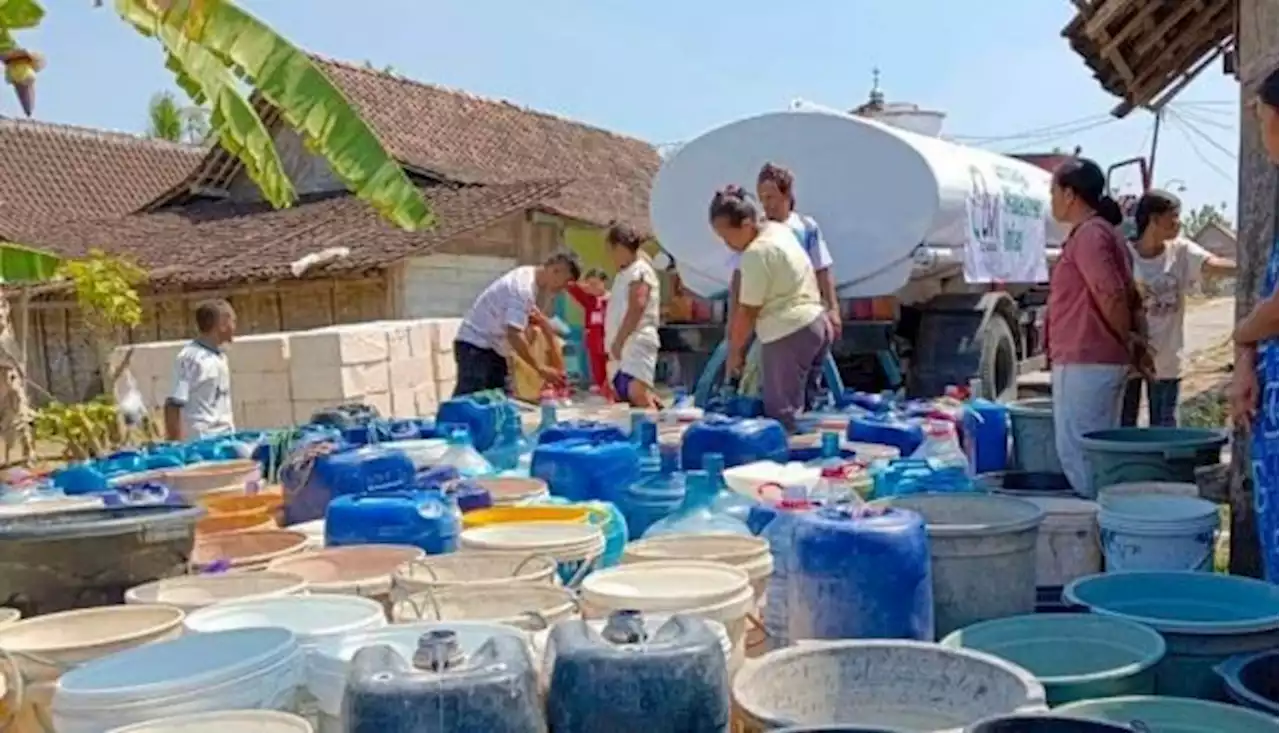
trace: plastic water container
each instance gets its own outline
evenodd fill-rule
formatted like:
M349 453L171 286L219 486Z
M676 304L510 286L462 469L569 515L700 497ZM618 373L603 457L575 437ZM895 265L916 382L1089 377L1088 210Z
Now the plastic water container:
M405 489L411 486L415 475L415 465L403 452L373 446L343 450L288 464L281 468L280 477L285 497L285 524L297 524L322 518L330 501L339 496L367 493L372 491Z
M1271 714L1275 716L1278 710L1277 697L1278 657L1280 653L1274 650L1234 656L1215 667L1215 671L1222 680L1228 699L1240 705Z
M574 439L545 443L535 448L530 475L546 482L552 494L573 501L605 500L620 503L626 491L639 477L639 457L635 445L625 440Z
M567 440L586 440L594 442L627 441L628 437L620 428L613 424L596 420L580 419L557 422L540 430L538 437L538 444L542 445Z
M703 453L702 471L706 473L711 485L710 490L715 492L711 507L715 513L725 515L745 524L756 502L729 489L725 478L726 460L722 454L716 453Z
M624 610L610 613L602 630L598 632L582 621L563 621L551 631L547 649L547 666L551 669L546 708L549 728L560 733L677 733L726 730L729 723L729 674L719 637L703 619L676 614L655 631L648 630L641 612Z
M393 645L381 644L359 650L353 657L342 707L346 733L542 733L546 730L538 687L538 675L525 641L506 634L494 634L468 654L464 652L457 633L444 627L423 634L411 656L403 653Z
M801 496L792 495L772 505L760 505L752 514L748 524L750 531L768 540L773 560L773 572L768 582L763 613L763 622L768 649L777 649L787 646L790 642L789 630L790 626L789 606L792 589L790 578L795 556L793 548L796 522L803 513L811 511L817 508Z
M764 418L736 418L711 414L691 425L683 435L681 462L684 467L704 466L704 456L709 453L722 454L726 466L730 467L762 460L769 460L784 463L789 459L789 449L786 432L776 420Z
M340 497L331 502L326 512L325 525L325 545L330 547L373 544L401 545L418 547L429 554L442 554L452 552L457 548L457 538L461 531L461 514L456 502L449 496L437 491L394 491Z
M1217 505L1200 498L1152 495L1109 498L1102 505L1098 518L1106 567L1109 572L1137 570L1146 571L1172 571L1187 570L1212 571L1216 533L1221 521Z
M1008 469L1009 437L1009 424L1008 409L1004 404L981 398L969 399L963 421L967 441L972 445L972 465L974 473L984 473L1002 471Z
M1074 702L1056 709L1062 715L1122 724L1142 723L1142 731L1184 733L1273 733L1277 728L1277 718L1263 713L1217 702L1159 696L1126 696Z
M451 621L447 622L422 622L392 625L382 629L328 639L318 644L311 654L306 684L308 691L316 699L319 712L319 733L342 729L341 713L342 703L354 656L362 649L377 646L389 646L405 659L412 659L423 636L435 631L448 630L456 635L460 653L466 657L472 655L492 637L506 636L521 642L525 640L524 634L516 628L490 623Z
M521 466L521 459L532 453L532 447L523 436L520 421L507 421L502 426L498 440L483 455L497 471L517 469Z
M750 531L745 522L719 510L715 506L720 490L710 474L704 471L690 471L683 474L684 499L678 509L670 515L653 523L644 533L644 538L674 534L724 534L751 535Z
M631 536L642 537L653 524L676 511L684 500L685 492L684 475L678 472L679 462L679 451L672 446L659 449L659 466L653 471L642 470L639 479L627 489L620 503Z
M795 515L786 580L791 590L787 612L787 639L897 638L930 641L934 639L933 597L928 539L923 518L914 512L894 509L831 508Z
M290 710L295 702L297 689L304 679L305 657L294 634L281 628L254 628L185 636L175 640L148 644L97 659L71 670L59 677L53 695L52 716L54 727L61 733L95 733L160 718L195 713L240 709Z
M468 429L455 427L449 434L448 441L448 447L439 460L439 465L450 466L457 470L460 476L464 478L474 478L488 475L494 473L494 467L480 452L472 442L472 437Z
M475 448L481 452L486 451L498 440L502 426L508 421L519 422L519 415L514 406L505 397L484 395L469 395L448 400L441 404L436 416L437 425L450 423L466 425L470 432Z
M928 420L923 429L924 440L910 456L915 460L925 460L936 466L948 468L962 468L967 472L970 468L969 458L961 445L954 423L942 420Z
M52 478L54 486L68 496L73 496L106 492L109 488L107 477L97 468L91 464L83 463L69 466L54 472Z
M850 441L885 445L897 448L903 456L911 456L923 441L923 431L919 424L907 421L892 412L855 416L851 418L846 429L846 438Z

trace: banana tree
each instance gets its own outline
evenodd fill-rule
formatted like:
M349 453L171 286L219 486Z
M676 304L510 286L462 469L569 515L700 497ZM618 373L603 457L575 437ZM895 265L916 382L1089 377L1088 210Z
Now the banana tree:
M243 163L247 174L257 183L267 201L279 208L291 205L296 197L268 128L251 101L240 90L241 81L278 111L283 122L299 133L310 150L324 158L349 189L394 224L409 231L430 227L434 221L426 201L366 122L310 56L231 0L115 0L115 11L138 32L157 41L166 52L166 64L177 84L195 103L211 107L210 125L220 144ZM35 80L45 61L39 54L19 46L13 33L38 26L45 12L37 0L0 0L0 60L25 112L30 115L35 102Z

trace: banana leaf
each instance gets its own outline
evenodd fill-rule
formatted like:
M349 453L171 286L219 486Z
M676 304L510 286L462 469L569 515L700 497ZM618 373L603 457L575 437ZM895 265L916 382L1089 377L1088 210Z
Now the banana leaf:
M285 121L302 135L309 148L326 159L332 170L356 195L370 204L384 217L404 229L412 231L433 225L432 214L421 193L354 107L305 52L229 0L170 0L162 22L169 27L180 28L187 38L218 56L280 111Z
M208 104L211 110L210 127L217 135L222 147L242 161L249 176L259 187L265 199L276 208L291 206L297 195L280 159L271 134L251 104L237 89L237 79L219 58L183 35L180 29L160 23L160 17L141 0L116 0L117 13L142 34L158 38L167 52L166 66L175 74L177 84L198 104Z
M0 30L8 31L28 29L36 27L43 19L44 11L40 4L33 0L0 0Z

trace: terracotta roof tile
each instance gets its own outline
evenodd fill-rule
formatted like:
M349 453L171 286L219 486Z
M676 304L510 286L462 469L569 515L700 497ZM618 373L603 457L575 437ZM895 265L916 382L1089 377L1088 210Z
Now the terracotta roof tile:
M506 102L481 97L318 56L312 58L355 105L392 154L408 168L445 180L472 183L511 183L528 180L559 179L568 181L561 196L548 203L548 208L569 217L601 225L617 218L644 232L650 230L648 213L650 184L661 162L659 152L647 142ZM228 154L215 148L202 171L240 171L240 166L224 167ZM215 186L226 185L227 179L193 181Z
M238 281L271 280L292 277L289 264L306 255L339 246L351 248L349 256L307 274L327 274L381 267L410 255L422 254L445 241L519 211L541 207L543 202L558 195L565 182L545 180L493 186L435 186L423 190L436 213L437 225L429 231L409 233L388 224L371 207L346 192L307 198L289 209L275 210L263 203L201 202L167 208L158 212L94 220L79 220L54 227L37 227L22 243L66 257L81 256L93 248L128 254L151 273L153 284L215 285Z
M206 153L204 148L158 141L121 133L0 117L0 227L44 221L60 222L75 218L112 216L133 212L180 182L196 168Z

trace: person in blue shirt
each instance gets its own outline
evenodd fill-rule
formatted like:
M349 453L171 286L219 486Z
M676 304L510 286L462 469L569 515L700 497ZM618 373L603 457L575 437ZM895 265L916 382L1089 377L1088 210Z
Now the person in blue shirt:
M1249 423L1251 431L1251 459L1254 505L1265 577L1274 584L1280 581L1280 520L1277 515L1280 503L1280 382L1277 354L1277 336L1280 325L1280 300L1277 296L1278 243L1273 245L1266 267L1260 299L1251 312L1238 323L1233 335L1236 355L1230 399L1233 418L1237 425ZM1273 166L1280 160L1280 129L1278 125L1278 72L1274 69L1260 85L1254 107L1262 134L1264 148Z

